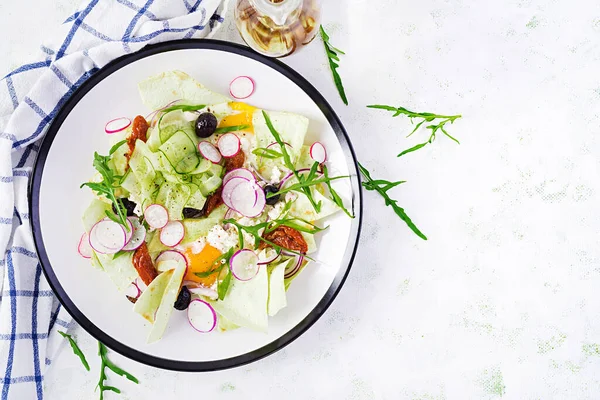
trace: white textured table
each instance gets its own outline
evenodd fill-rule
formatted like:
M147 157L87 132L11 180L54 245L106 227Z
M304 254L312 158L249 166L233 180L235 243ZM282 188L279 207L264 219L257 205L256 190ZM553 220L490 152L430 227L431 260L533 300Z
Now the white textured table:
M188 374L151 369L113 354L117 361L140 378L140 386L111 378L123 391L122 399L210 398L215 399L459 399L482 398L537 399L597 399L600 395L600 182L598 175L600 145L600 3L592 0L431 1L380 1L345 1L346 8L331 0L325 7L324 21L334 44L347 51L340 70L351 104L344 107L336 94L319 40L304 52L285 60L312 82L332 103L349 131L359 158L378 178L409 180L392 194L431 240L421 242L373 193L366 193L364 225L360 248L348 281L330 309L307 333L283 350L263 360L241 368L216 373ZM35 30L23 36L17 26L24 16L43 27L63 20L74 8L74 0L37 1L37 6L0 3L0 74L27 60L43 33ZM66 346L44 380L49 399L94 399L98 365L95 342L79 328L76 334L93 367L87 374ZM429 147L400 159L394 157L399 151L425 139L425 131L408 140L403 137L411 130L408 120L364 107L373 103L394 104L421 111L464 114L449 130L463 142L460 147L443 137ZM231 26L219 32L219 38L237 38Z

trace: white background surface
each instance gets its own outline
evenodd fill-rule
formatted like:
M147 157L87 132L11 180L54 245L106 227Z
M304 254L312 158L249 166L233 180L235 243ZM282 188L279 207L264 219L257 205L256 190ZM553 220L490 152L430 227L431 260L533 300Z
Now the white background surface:
M599 201L598 159L600 151L600 3L591 0L427 1L328 1L323 20L335 45L347 52L340 69L350 101L348 108L341 103L333 86L320 41L315 41L307 50L285 60L319 88L337 110L351 136L360 159L376 177L409 181L392 193L430 240L421 242L374 194L366 193L364 228L359 252L348 281L331 308L314 327L287 348L266 359L238 369L204 374L183 374L144 367L115 354L111 357L141 380L138 386L111 375L110 382L123 389L122 399L174 399L189 396L219 399L476 399L596 399L600 392L600 300ZM70 15L75 1L32 2L0 2L0 75L26 61L46 32L42 29L22 30L19 22L25 18L34 26L51 26ZM79 328L75 333L93 368L87 374L66 346L44 380L49 399L93 399L98 373L95 342ZM364 107L373 103L393 104L421 111L464 114L449 130L462 141L460 147L443 137L429 147L399 160L396 153L426 138L424 131L407 140L403 136L411 130L408 120ZM234 30L225 28L217 37L239 40Z

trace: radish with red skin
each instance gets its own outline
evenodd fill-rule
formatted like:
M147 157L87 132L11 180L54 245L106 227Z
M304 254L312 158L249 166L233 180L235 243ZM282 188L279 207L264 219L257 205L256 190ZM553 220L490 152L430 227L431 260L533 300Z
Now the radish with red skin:
M157 257L156 261L157 265L160 261L173 260L184 263L185 263L187 267L189 264L187 258L180 252L176 250L165 250Z
M273 262L279 258L281 254L281 251L275 251L275 250L271 248L268 248L264 249L257 255L259 260L258 265L265 265L269 264ZM272 254L267 253L272 251Z
M190 302L187 311L188 321L195 330L201 333L209 333L217 326L217 314L211 305L205 301L200 299L195 299Z
M245 99L251 96L255 89L255 84L251 77L245 76L239 76L233 80L230 84L230 92L231 96L237 99Z
M139 221L138 217L128 217L129 222L131 223L132 229L132 235L130 239L127 243L122 250L129 251L135 250L139 248L144 242L146 237L146 229Z
M319 142L315 142L310 148L310 155L312 159L320 164L322 164L326 162L327 158L327 153L325 148L324 145Z
M80 239L78 246L78 251L80 255L84 258L89 259L91 258L93 253L93 249L90 244L89 241L89 236L87 232L86 232L84 233L83 233Z
M126 290L125 293L126 296L135 299L139 298L140 294L142 293L140 289L134 281L130 285Z
M198 144L198 149L202 156L214 164L218 164L222 160L222 156L218 149L214 145L207 141L203 141Z
M253 218L261 214L266 204L266 197L263 189L258 186L255 182L246 182L238 185L231 191L230 197L231 207L239 213L246 217Z
M185 228L183 224L179 221L172 221L168 223L161 229L159 238L162 244L168 247L173 247L179 244L183 239L185 235Z
M160 229L167 225L169 218L168 212L166 208L159 204L152 204L145 208L144 214L144 218L147 223L151 227L155 229Z
M238 185L247 183L252 182L244 177L232 177L223 187L222 194L221 194L223 202L230 208L234 208L232 205L232 198L231 196L233 192Z
M231 258L229 263L231 272L235 278L241 281L248 281L254 278L258 273L260 267L258 264L259 260L257 255L251 250L247 249L243 249L236 252Z
M114 254L121 250L126 245L126 232L123 226L109 219L104 219L95 224L90 231L89 236L89 244L97 253L104 254Z
M241 177L246 179L250 181L256 180L256 179L253 173L249 170L245 168L238 168L229 172L223 177L223 181L222 182L223 186L227 184L228 181L235 177Z
M119 118L117 118L110 121L105 125L105 132L108 134L113 134L122 131L126 129L130 126L132 122L129 118L123 117Z
M130 241L133 235L134 231L134 227L132 221L128 218L127 217L128 229L126 229L126 236L125 240L126 244Z
M238 136L232 133L226 133L220 137L217 143L218 148L223 157L228 158L234 157L240 151L241 145L240 140Z
M286 268L285 272L284 273L284 279L288 279L294 276L298 273L301 268L302 264L304 260L304 256L300 255L301 256L297 256L296 261L291 268Z

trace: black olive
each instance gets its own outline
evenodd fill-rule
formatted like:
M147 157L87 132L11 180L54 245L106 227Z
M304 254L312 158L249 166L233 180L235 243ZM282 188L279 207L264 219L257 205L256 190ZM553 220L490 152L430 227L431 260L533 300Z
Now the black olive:
M120 198L119 200L121 201L126 210L126 214L128 217L131 216L135 216L134 210L136 206L136 203L126 198ZM116 208L115 204L113 202L112 209L115 214L118 214Z
M270 205L274 205L278 202L280 198L280 194L278 194L272 197L267 196L271 193L276 193L279 191L279 187L276 185L271 185L273 184L265 186L264 190L267 197L266 200L266 204Z
M180 291L177 299L174 304L174 308L178 310L186 310L188 307L190 303L191 299L191 294L187 287L183 286Z
M207 138L212 135L215 131L217 127L218 122L216 117L211 113L206 112L199 115L195 123L195 132L198 137L203 138Z
M200 218L204 216L204 208L203 210L199 210L194 208L184 207L183 210L183 217L186 218Z

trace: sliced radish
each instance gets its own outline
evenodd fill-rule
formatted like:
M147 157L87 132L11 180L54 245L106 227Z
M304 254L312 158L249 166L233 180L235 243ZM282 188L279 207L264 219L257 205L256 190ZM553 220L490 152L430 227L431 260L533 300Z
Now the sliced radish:
M222 156L218 149L211 143L206 141L203 141L198 144L198 149L202 156L214 164L218 164L221 160Z
M121 250L126 245L126 233L123 226L109 219L104 219L95 224L90 231L89 238L89 245L97 252L103 254L114 254Z
M131 238L123 248L123 250L130 251L135 250L143 244L147 234L146 229L139 221L138 217L128 217L128 219L132 225L132 230L133 230Z
M166 226L168 222L169 218L168 212L166 208L159 204L151 204L145 209L144 213L144 217L146 221L151 227L156 229L160 229Z
M233 208L232 201L232 194L238 185L245 184L253 182L244 177L233 177L223 186L222 195L222 199L229 208Z
M147 287L147 285L143 282L141 278L137 277L134 282L138 288L139 288L141 292L145 291L145 290Z
M310 155L313 160L321 164L327 161L327 153L325 148L324 145L319 142L315 142L310 148Z
M194 299L189 304L187 312L188 320L191 326L197 331L203 333L211 332L216 327L217 321L217 314L211 305L205 301L200 299Z
M262 213L266 204L266 198L264 190L253 182L246 182L236 186L231 193L231 208L235 209L237 212L247 217L252 218L256 217Z
M235 177L241 177L251 181L256 179L253 173L249 170L245 168L237 168L227 173L223 178L223 185L227 184L228 181Z
M250 97L253 93L255 89L255 83L250 77L246 76L239 76L233 80L230 84L230 92L231 96L237 99L244 99Z
M89 241L89 237L88 233L84 233L81 237L78 246L78 251L80 255L84 258L89 259L91 258L93 253L93 249L90 244Z
M127 128L131 125L131 121L130 119L125 117L121 117L121 118L114 119L108 122L105 126L105 132L108 134L113 134L121 131L126 129Z
M251 250L247 249L243 249L236 252L230 259L230 270L235 278L241 281L246 281L250 280L256 276L260 267L258 264L259 260L257 255Z
M216 290L213 289L200 286L195 286L197 287L188 287L188 289L191 293L209 298L215 300L218 298L218 294Z
M134 280L125 291L125 295L132 298L136 299L141 295L141 291Z
M188 264L189 266L187 258L180 252L175 250L167 250L160 253L156 260L156 263L159 263L163 261L172 260L179 262L185 263L187 267Z
M227 133L219 138L217 145L219 150L223 157L229 158L235 156L240 150L241 145L240 140L238 136L232 133Z
M280 257L280 252L277 251L272 248L269 247L262 250L262 251L258 253L258 261L259 259L258 265L264 265L272 263Z
M179 244L183 240L185 233L185 229L183 224L179 221L171 221L162 228L160 232L160 239L161 243L168 247L173 247Z
M134 233L134 227L132 222L128 217L127 222L129 227L130 228L125 230L126 234L126 244L130 241Z
M288 279L294 276L298 273L301 268L302 264L304 260L304 256L297 256L296 261L296 262L287 267L284 272L284 279Z

